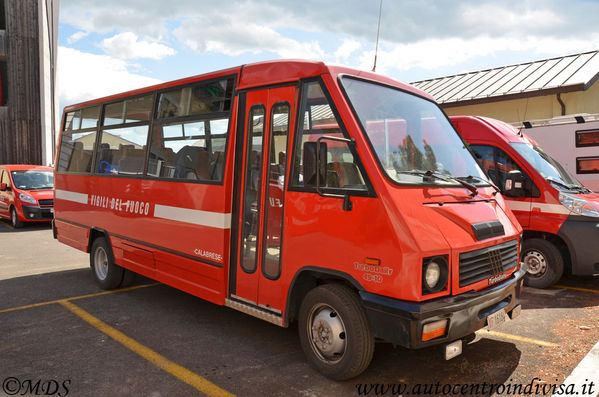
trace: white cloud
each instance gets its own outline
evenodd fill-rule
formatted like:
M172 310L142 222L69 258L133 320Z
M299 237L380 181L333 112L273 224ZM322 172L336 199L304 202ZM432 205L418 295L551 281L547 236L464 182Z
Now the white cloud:
M69 44L73 44L85 37L89 35L89 32L79 31L78 31L67 38L67 43Z
M347 62L348 59L353 53L361 48L361 43L355 40L351 39L345 38L340 46L334 54L335 59L336 57L336 62Z
M152 42L145 40L140 40L137 34L130 32L124 32L103 40L98 46L108 55L121 59L147 58L157 60L174 55L177 51L167 46L156 42Z
M201 53L214 52L232 56L236 56L246 53L252 53L273 52L284 58L302 58L321 59L326 56L317 41L302 42L286 37L269 27L253 24L242 24L223 17L208 20L204 18L196 18L183 21L180 27L174 30L174 35L182 42L193 50Z
M494 37L482 36L469 39L459 38L429 39L407 44L382 43L380 47L377 62L377 72L384 74L390 74L394 71L406 71L416 67L429 70L450 66L465 64L476 57L491 57L502 51L511 51L530 52L530 61L538 59L538 54L549 54L564 55L574 52L596 49L599 44L599 33L583 40L570 39L566 38L562 39L539 37L532 36L516 38L510 37ZM371 67L374 57L374 51L365 51L360 55L359 68L366 69Z
M59 101L61 108L68 105L134 89L159 83L159 80L133 73L129 71L130 65L126 62L109 56L86 53L61 46L58 50L57 80Z

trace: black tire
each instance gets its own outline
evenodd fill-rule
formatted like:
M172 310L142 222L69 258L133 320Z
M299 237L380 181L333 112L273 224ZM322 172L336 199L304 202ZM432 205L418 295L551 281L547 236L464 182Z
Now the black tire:
M18 215L15 208L13 207L11 207L11 224L13 228L19 228L23 227L23 223L20 219L19 221Z
M119 287L123 279L124 269L121 267L115 264L113 255L107 239L104 237L99 237L94 240L90 253L90 264L95 282L103 289L107 290Z
M524 280L526 285L536 288L548 288L557 282L561 277L563 273L564 265L563 257L555 245L546 240L538 238L534 238L524 240L521 256L521 260L527 265L527 273Z
M371 362L374 350L374 339L363 309L355 292L345 286L336 284L320 285L307 293L300 307L298 328L301 346L309 363L321 373L331 379L336 380L344 380L352 378L363 372Z
M127 269L123 269L123 277L122 281L120 285L121 288L128 287L132 285L135 282L137 274L136 273L132 271Z

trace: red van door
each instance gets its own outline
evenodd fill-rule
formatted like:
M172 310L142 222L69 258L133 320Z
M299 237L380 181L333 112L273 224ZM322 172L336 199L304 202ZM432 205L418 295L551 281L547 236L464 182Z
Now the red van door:
M245 116L243 139L237 142L243 146L243 151L238 150L236 165L242 164L236 186L237 191L234 206L238 206L233 222L236 222L237 240L231 257L236 259L232 264L230 287L230 296L247 304L259 305L277 313L282 309L280 294L282 287L281 276L282 266L282 248L285 200L284 193L287 179L289 144L289 136L296 93L296 85L267 89L250 91L240 96L245 99L245 108L241 99L239 114Z

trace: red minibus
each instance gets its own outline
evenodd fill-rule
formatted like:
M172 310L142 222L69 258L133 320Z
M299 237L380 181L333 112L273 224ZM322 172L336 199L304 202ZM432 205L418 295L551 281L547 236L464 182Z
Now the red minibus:
M539 288L546 288L554 284L562 275L564 271L576 275L599 275L599 252L595 245L599 239L599 195L586 188L559 163L549 155L531 138L509 124L489 118L473 116L451 116L451 120L470 147L482 168L507 198L506 202L514 213L524 230L521 257L527 268L526 284Z
M381 75L316 62L292 60L256 63L149 87L71 106L65 107L56 162L54 232L59 241L90 253L90 263L96 282L105 289L127 285L136 272L220 305L225 305L283 327L297 321L301 344L310 364L331 379L348 379L361 373L371 362L376 337L412 349L444 344L447 359L462 353L461 339L486 326L492 327L520 314L519 296L525 271L518 260L521 228L501 197L488 181L446 116L428 94Z

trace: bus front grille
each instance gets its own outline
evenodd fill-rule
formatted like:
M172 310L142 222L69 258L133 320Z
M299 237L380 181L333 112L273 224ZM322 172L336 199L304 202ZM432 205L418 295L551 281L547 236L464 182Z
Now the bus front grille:
M517 240L513 240L501 244L473 251L461 253L459 257L459 286L463 287L502 273L517 266L518 264Z

